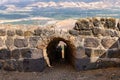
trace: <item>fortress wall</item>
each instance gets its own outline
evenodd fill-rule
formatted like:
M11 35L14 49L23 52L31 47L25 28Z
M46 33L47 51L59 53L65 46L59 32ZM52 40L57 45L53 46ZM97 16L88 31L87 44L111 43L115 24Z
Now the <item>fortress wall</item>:
M43 27L30 26L26 27L21 26L3 25L1 25L0 30L0 67L4 68L5 70L9 70L28 71L42 71L45 69L46 65L46 63L43 57L43 53L42 49L39 49L35 47L38 45L43 45L47 46L53 39L57 38L61 38L73 48L74 50L72 54L73 58L73 64L76 70L84 70L97 68L113 66L120 66L120 40L119 38L120 34L120 23L119 19L109 18L87 18L85 19L81 19L76 22L74 27L73 28L73 29L67 31L63 30L65 29L59 30L54 27Z

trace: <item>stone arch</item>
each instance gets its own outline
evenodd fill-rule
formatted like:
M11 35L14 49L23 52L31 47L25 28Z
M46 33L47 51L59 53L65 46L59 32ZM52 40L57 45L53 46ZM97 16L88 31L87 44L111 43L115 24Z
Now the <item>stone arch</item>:
M47 53L50 60L50 63L54 63L55 61L55 63L59 61L57 60L61 58L58 57L59 56L62 54L55 55L57 54L56 49L57 44L58 46L59 41L64 41L62 42L66 43L67 46L65 48L65 62L69 64L74 66L74 57L76 53L75 49L76 51L74 44L72 44L72 42L63 38L59 37L55 37L48 43L47 48ZM57 56L58 58L56 58ZM53 66L54 66L54 65L53 64Z

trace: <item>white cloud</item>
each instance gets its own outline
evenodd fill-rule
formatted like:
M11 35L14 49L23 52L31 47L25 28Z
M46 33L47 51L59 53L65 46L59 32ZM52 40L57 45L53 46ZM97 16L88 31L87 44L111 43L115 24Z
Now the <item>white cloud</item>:
M5 11L9 12L20 11L32 11L32 8L34 7L27 7L27 6L22 8L18 7L17 7L14 5L5 5L6 7Z
M31 4L27 6L34 7L57 7L60 8L58 7L67 8L74 8L75 7L89 9L101 9L105 8L112 7L112 4L103 2L104 1L101 1L97 2L92 2L88 3L82 2L39 2L32 4Z
M115 3L116 8L117 7L120 7L120 1L119 1Z
M3 4L14 2L19 2L23 0L0 0L0 5Z

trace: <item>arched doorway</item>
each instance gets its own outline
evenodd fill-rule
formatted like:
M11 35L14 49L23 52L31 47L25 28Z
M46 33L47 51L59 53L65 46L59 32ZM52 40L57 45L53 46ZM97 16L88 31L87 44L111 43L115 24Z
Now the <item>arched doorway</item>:
M54 66L56 66L54 65L59 63L62 64L67 64L74 65L74 58L75 52L75 48L73 44L71 44L71 42L62 38L58 37L53 39L49 42L49 43L47 47L47 53L50 60L51 65ZM65 55L64 61L60 61L62 60L61 50L58 48L57 47L57 46L59 42L60 41L61 41L65 43L66 45L64 48L64 54L65 52L64 57Z

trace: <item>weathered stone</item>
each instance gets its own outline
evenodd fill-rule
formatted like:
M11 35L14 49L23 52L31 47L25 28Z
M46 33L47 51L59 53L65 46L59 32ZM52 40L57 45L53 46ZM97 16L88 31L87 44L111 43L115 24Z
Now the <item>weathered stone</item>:
M20 57L20 50L18 49L16 49L12 51L11 56L13 59L19 59Z
M117 24L117 28L119 29L120 32L120 19Z
M75 48L76 47L84 47L84 42L82 37L78 36L77 36L74 41Z
M5 41L6 46L10 48L11 47L13 46L14 42L13 38L11 37L7 37L7 39Z
M30 37L29 39L29 43L31 48L35 48L40 37Z
M111 37L119 37L119 33L116 31L112 31L112 30L109 32Z
M120 66L120 64L115 62L116 61L112 61L103 59L101 60L99 60L97 64L98 68L104 68L111 67L115 67ZM107 59L107 58L106 57L106 59Z
M80 58L78 59L83 58L87 57L86 53L85 55L85 49L82 47L78 47L76 51L75 59L76 58Z
M33 36L33 32L29 31L25 31L24 34L24 36L27 36L25 37L29 36Z
M4 65L3 69L9 71L16 71L17 69L17 65L16 60L7 60L4 64Z
M105 29L107 30L101 30L101 34L102 36L106 36L117 37L119 36L118 32L116 31Z
M24 48L26 49L20 49L20 52L23 58L31 58L32 56L32 50L28 48Z
M42 49L31 49L32 54L31 57L33 59L38 59L43 57L43 53Z
M24 59L23 64L23 68L25 72L40 72L44 70L46 65L44 58L40 58L38 59Z
M104 48L109 49L107 48L111 49L114 48L118 48L118 44L117 40L113 39L105 38L103 40L102 38L101 44L102 44Z
M0 36L5 36L6 35L6 31L4 29L0 29Z
M34 35L39 36L42 34L42 30L41 29L37 29L35 30L34 31Z
M86 47L90 47L97 48L99 46L99 42L98 39L94 38L87 38L86 37L84 46Z
M100 20L102 24L104 24L106 20L105 18L101 18Z
M1 49L0 52L0 59L10 59L10 54L11 56L10 52L11 53L9 50L5 49Z
M47 29L43 29L41 32L42 35L46 36L50 36L55 33L53 32L55 31Z
M116 21L114 18L108 18L110 19L106 19L106 21L104 25L104 27L108 28L115 29Z
M99 27L100 23L100 22L97 18L93 18L93 25L97 27Z
M0 37L0 46L1 48L4 44L2 39Z
M16 30L16 35L23 36L23 31L19 29L20 30Z
M16 60L17 64L17 70L21 72L22 71L24 71L23 64L24 59L22 60L23 59L19 60Z
M72 35L78 36L79 35L79 31L75 30L69 30L69 33Z
M76 22L74 29L77 30L87 30L91 29L91 26L89 26L89 21L85 20L78 20L80 21Z
M8 36L14 36L15 34L15 32L11 30L8 30L7 33Z
M16 55L19 55L21 52L21 54L23 58L27 58L38 59L43 57L43 54L42 49L31 49L27 48L25 49L21 49L20 52L17 50L16 49L16 54L18 52L20 53Z
M98 49L93 51L95 52L91 54L94 55L92 56L102 58L106 57L106 51L104 50Z
M27 39L15 39L14 41L14 45L19 48L23 47L27 47L28 46L28 42Z
M99 28L94 28L92 29L93 35L96 35L101 34L101 29Z
M82 35L87 35L85 36L89 35L88 36L92 35L92 31L90 30L88 31L80 31L79 34Z
M110 58L120 58L120 50L108 50L108 52L107 57Z
M85 48L85 54L89 57L91 57L92 51L93 50L89 48Z
M101 35L104 36L112 36L110 34L110 30L101 30Z
M91 69L95 69L97 67L96 63L90 63L90 58L84 58L80 59L75 59L75 65L74 65L76 70L78 71Z

